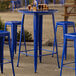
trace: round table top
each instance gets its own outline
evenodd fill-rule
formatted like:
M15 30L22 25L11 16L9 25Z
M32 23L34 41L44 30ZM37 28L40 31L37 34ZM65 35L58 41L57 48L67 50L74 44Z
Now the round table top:
M22 9L17 11L22 13L29 14L51 14L56 12L59 11L55 9L51 9L44 11L32 11L34 10L29 11L28 9Z

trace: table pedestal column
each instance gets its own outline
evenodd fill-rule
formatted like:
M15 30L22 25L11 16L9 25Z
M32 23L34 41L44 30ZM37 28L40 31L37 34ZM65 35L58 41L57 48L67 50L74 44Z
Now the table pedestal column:
M39 15L39 59L41 64L42 60L42 26L43 22L42 24L43 20L42 15Z

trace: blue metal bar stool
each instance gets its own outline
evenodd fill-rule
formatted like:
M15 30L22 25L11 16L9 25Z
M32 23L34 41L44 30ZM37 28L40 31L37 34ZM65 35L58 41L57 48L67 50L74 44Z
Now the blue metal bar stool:
M21 6L21 1L19 0L13 0L11 1L12 5L12 10L14 10L14 8L20 8Z
M68 26L73 26L74 30L75 33L75 23L71 21L58 21L60 22L56 22L56 33L57 31L58 26L62 26L63 28L63 37L64 39L64 35L67 33L68 29ZM54 38L54 42L53 51L54 51L55 44L55 40ZM66 58L66 52L65 54L65 60Z
M7 21L5 24L5 31L7 26L7 25L11 26L11 38L12 40L11 45L13 52L13 56L14 54L14 49L16 54L16 50L17 40L17 25L21 25L21 21Z
M75 70L75 76L76 76L76 33L67 33L69 34L65 34L64 37L64 44L63 49L62 58L61 65L60 76L62 76L62 69L63 67L70 68L74 70ZM63 64L64 57L65 53L66 50L65 50L67 47L67 39L75 40L74 41L74 50L75 62L72 62ZM67 65L72 63L75 63L75 68L69 67L65 65Z
M0 29L0 61L1 73L3 73L3 64L11 63L12 65L13 76L15 76L14 67L13 63L13 59L12 50L10 44L11 46L10 41L10 33L6 31L1 31ZM4 56L3 53L4 41L5 36L9 37L8 38L9 46L10 52L10 56L11 60L6 59L4 60L8 60L8 62L3 63L4 58L2 57Z

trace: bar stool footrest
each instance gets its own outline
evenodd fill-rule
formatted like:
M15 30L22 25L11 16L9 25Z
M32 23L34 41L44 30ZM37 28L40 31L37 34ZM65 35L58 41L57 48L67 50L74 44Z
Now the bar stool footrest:
M51 54L46 54L40 55L37 57L42 56L46 56L54 54L58 54L57 53L52 51L53 50L41 49L44 51L51 52ZM30 50L22 51L20 51L20 53L28 56L34 56L34 55L26 53L27 52L33 51L34 49Z
M74 70L76 69L68 66L62 66L73 70Z
M53 51L52 50L42 49L43 51L52 52L53 54ZM54 53L56 53L55 51Z
M2 59L4 60L11 61L11 60L4 58Z
M7 61L9 62L0 63L1 64L6 64L11 63L11 60L9 60L4 58L2 59Z
M63 64L64 65L75 63L76 62L71 62Z
M76 63L74 62L71 62L63 64L63 68L64 67L68 68L74 70L76 69L68 66L65 66L71 64Z

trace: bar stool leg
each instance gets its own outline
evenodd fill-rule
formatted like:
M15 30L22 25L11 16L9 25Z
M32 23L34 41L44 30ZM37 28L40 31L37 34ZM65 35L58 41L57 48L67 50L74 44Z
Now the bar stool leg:
M0 43L0 62L1 64L0 63L1 67L1 73L3 73L3 48L4 44L3 37L1 37L0 40L1 40Z
M73 23L73 28L75 33L75 23Z
M60 76L62 76L62 74L63 62L65 53L66 43L67 41L65 37L64 38L64 43L62 56L61 65Z
M15 46L14 43L14 32L15 30L13 24L11 26L11 36L12 40L11 44L12 42L11 46L13 46L13 47L11 47L13 55L14 58L14 47Z
M4 31L6 31L7 25L6 23L5 26Z
M55 5L56 1L56 0L54 0L53 2Z
M67 30L67 25L64 25L63 28L63 39L64 37L64 36L67 32L68 28ZM67 40L66 42L65 46L66 44L65 49L65 61L67 58Z
M1 58L0 60L0 69L1 67ZM0 52L0 59L1 57L1 50ZM1 42L0 44L1 45ZM1 49L1 46L0 47Z
M52 14L53 24L54 34L56 46L56 50L57 58L58 68L60 68L59 62L58 51L57 45L56 34L55 27L55 23L54 14Z
M23 27L24 23L25 14L23 14L22 19L22 23L21 24L23 35L24 39L24 43L26 55L27 57L27 53L26 44L25 37L24 26Z
M0 60L0 69L1 67L1 59ZM1 54L2 55L0 51L0 58L1 58ZM1 41L0 44L1 45ZM1 46L0 47L1 49Z
M76 38L74 41L74 50L75 62L75 76L76 76Z
M41 64L42 61L42 15L40 15L39 18L39 58Z
M14 44L15 53L16 55L17 45L17 25L15 25L15 27L14 31L15 29L14 34L15 34L14 38L15 42L14 40L15 44L14 42L15 46Z
M19 66L20 56L21 45L22 35L22 29L23 27L21 25L21 30L20 37L19 48L18 58L17 67Z
M24 41L25 49L26 55L27 57L27 53L26 44L25 37L24 26L23 28L23 33Z
M20 39L19 48L19 52L18 57L17 68L19 66L20 56L21 44L22 34L23 32L24 39L25 51L26 49L26 45L25 40L24 27L23 27L25 14L23 14L22 19L21 28ZM27 56L27 51L26 54Z
M6 31L7 25L6 23L5 26L4 31ZM5 42L5 37L4 40Z
M12 9L14 12L14 1L12 1Z
M14 48L15 51L15 54L16 54L16 48L17 48L17 25L13 26L13 24L11 25L11 37L13 41L12 42L14 42L12 44ZM7 24L5 24L5 29L4 29L6 31ZM4 40L6 40L4 39ZM14 53L14 51L13 52ZM13 38L12 37L13 37ZM14 44L13 44L14 43Z
M56 40L55 42L55 36L54 38L53 49L52 56L53 58L55 46L56 44L55 45ZM57 29L58 25L56 24L55 32L56 31L57 33Z
M13 52L13 56L14 58L14 53L15 45L14 44L16 40L15 39L16 34L15 29L15 25L14 27L12 23L11 28L11 34L12 42L10 43L12 43L11 47L12 45L14 46L10 48L14 51L11 52ZM6 31L7 25L6 23L5 26L4 31ZM5 41L5 38L4 39Z
M10 53L11 62L12 66L13 76L15 76L15 74L13 62L13 54L10 44L10 33L8 36L8 40Z

